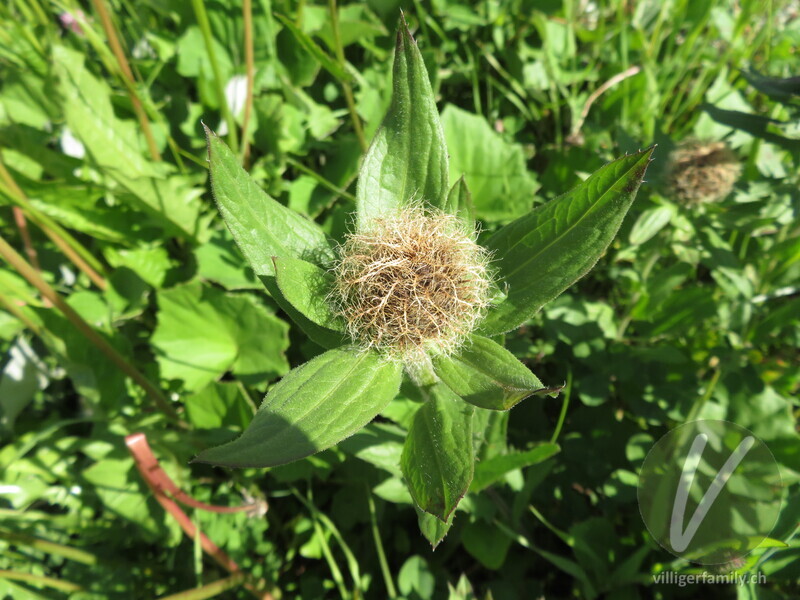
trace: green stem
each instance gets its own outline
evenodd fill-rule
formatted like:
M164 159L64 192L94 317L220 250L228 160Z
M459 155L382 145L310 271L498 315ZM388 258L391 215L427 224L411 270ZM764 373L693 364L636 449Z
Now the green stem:
M388 564L386 557L379 530L374 502L371 491L367 487L367 493L368 505L370 513L371 527L380 566L387 592L388 598L393 599L397 597L397 593Z
M0 529L0 538L17 545L23 545L40 551L45 553L59 556L88 565L92 566L97 563L97 557L93 554L79 549L24 534Z
M563 397L561 409L558 420L550 441L552 443L556 443L562 429L565 419L571 395L572 387L572 371L568 370L567 379L562 395Z
M213 73L222 115L228 127L228 141L232 151L238 153L238 143L237 126L229 107L225 94L225 83L222 79L222 74L213 44L213 38L210 24L203 0L192 0L192 6L199 26L202 34Z
M9 570L0 570L0 579L4 579L22 581L32 583L66 592L74 592L83 591L82 587L74 583L54 578Z
M343 91L353 125L356 136L363 151L367 151L368 145L364 133L360 118L357 114L352 88L348 80L340 80ZM341 40L337 4L336 0L329 0L329 8L333 33L334 49L337 60L342 69L346 71L346 64L343 46Z
M254 82L255 71L254 62L253 34L252 13L252 0L243 0L244 46L246 76L247 80L247 85L242 128L242 148L241 155L242 163L246 168L249 161L249 152L250 148L249 141L248 128L253 104Z
M318 173L289 156L285 157L289 164L303 173L313 178L321 185L330 191L354 203L356 202L355 196L345 190L340 188Z

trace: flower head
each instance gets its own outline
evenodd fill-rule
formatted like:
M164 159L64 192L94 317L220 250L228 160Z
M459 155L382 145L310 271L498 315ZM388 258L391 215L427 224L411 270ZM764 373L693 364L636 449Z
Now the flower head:
M670 192L678 199L688 204L720 201L730 193L740 174L741 167L736 157L724 142L703 142L691 140L683 143L671 153L668 160L667 183Z
M428 352L449 353L456 349L474 328L488 304L491 281L488 266L488 252L475 242L474 236L457 216L412 205L372 221L367 227L350 235L339 249L339 258L333 270L335 284L329 299L344 321L348 334L358 345L383 351L389 356L413 363Z

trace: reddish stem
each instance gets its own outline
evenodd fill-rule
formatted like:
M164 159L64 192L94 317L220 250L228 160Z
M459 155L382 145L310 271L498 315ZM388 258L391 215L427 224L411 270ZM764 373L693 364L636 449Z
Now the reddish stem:
M143 433L135 433L125 437L127 446L141 475L159 503L178 523L186 535L192 539L199 539L202 549L222 567L233 574L242 573L240 566L202 532L198 530L190 518L168 494L186 505L218 513L226 513L243 511L258 512L266 510L266 503L229 507L213 506L197 501L181 491L161 467L152 452ZM259 600L275 600L269 592L259 590L251 583L246 583L245 587Z

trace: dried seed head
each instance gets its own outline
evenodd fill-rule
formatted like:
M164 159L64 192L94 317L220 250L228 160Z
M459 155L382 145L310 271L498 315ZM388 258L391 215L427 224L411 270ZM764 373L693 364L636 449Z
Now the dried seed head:
M691 140L682 144L670 154L667 172L667 184L672 195L687 204L692 204L721 201L730 193L740 174L741 166L733 152L722 142L705 143Z
M339 249L339 257L333 269L335 283L328 299L344 320L350 337L362 347L379 349L392 357L411 363L423 360L427 352L448 353L456 349L473 329L488 304L491 284L487 252L473 240L474 232L467 231L456 216L412 206L373 221L368 227L350 235Z

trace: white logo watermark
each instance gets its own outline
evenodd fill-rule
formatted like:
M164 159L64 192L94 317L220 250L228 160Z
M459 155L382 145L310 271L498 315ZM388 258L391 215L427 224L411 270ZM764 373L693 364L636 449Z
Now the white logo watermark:
M660 439L649 452L641 468L638 489L639 508L647 528L660 545L675 555L700 564L722 564L741 559L769 536L780 512L782 487L777 464L767 446L746 429L727 421L703 420L685 424L675 428Z

